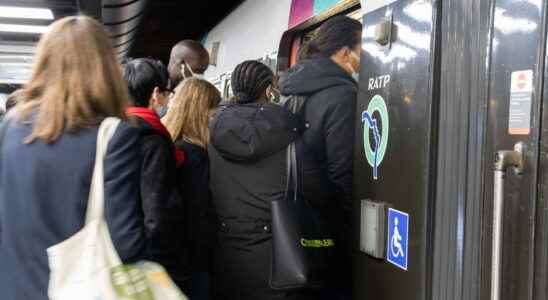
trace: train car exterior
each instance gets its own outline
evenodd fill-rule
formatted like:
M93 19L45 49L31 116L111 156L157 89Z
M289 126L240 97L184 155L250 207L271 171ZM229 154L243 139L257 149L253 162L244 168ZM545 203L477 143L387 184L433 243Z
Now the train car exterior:
M212 64L205 74L206 78L216 85L226 98L230 96L230 76L233 69L239 62L250 59L262 61L276 71L286 69L289 65L291 53L295 51L300 43L300 36L310 31L328 17L344 12L353 14L357 18L361 18L359 0L301 0L283 1L269 0L259 1L247 0L204 36L202 41L211 54ZM299 40L297 44L292 43Z
M247 1L209 33L205 44L218 58L218 66L211 69L207 76L228 92L230 71L238 61L246 59L263 59L280 73L294 64L299 47L322 21L335 14L347 14L363 20L362 65L357 103L355 157L355 230L351 233L355 238L354 299L420 299L459 300L480 299L503 300L517 299L548 300L548 207L546 177L548 173L545 101L547 2L539 0L390 0L334 1L323 10L315 10L316 1L295 0L289 5L265 6ZM255 23L241 17L244 10L255 10ZM248 42L263 34L270 42L259 45Z
M356 124L355 164L356 222L355 299L489 299L493 300L528 299L547 299L548 243L548 221L546 191L546 111L545 101L547 2L538 0L399 0L385 1L384 5L364 14L363 50ZM375 131L381 138L374 140Z
M231 97L230 78L233 67L245 60L261 60L279 75L296 63L300 47L327 18L336 15L346 15L360 20L363 25L361 66L355 120L356 138L353 145L354 153L354 231L347 233L353 237L353 283L355 300L381 299L386 300L548 300L548 110L548 66L548 0L245 0L202 38L211 55L211 65L204 76L219 88L225 98ZM28 78L35 49L34 38L0 47L0 113L13 84L23 84ZM146 1L126 1L139 13L128 21L137 23ZM118 45L120 57L128 53L131 42L125 41ZM129 40L139 31L126 31ZM118 18L123 13L119 12L106 15ZM95 5L99 10L104 3L96 0Z

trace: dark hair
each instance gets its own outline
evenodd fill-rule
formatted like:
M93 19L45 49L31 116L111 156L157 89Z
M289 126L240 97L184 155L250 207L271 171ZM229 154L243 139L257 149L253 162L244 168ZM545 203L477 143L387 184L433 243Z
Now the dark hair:
M260 97L273 82L274 74L266 65L258 61L251 60L240 63L234 70L231 79L231 85L234 96L234 101L240 103L251 103L257 101Z
M315 34L305 47L306 51L304 58L329 57L331 56L344 47L348 47L352 49L358 45L361 41L361 36L362 26L360 22L347 16L335 16L324 23L320 26Z
M163 92L167 89L169 75L167 69L163 63L157 60L146 58L140 58L129 61L124 65L123 74L128 86L130 104L139 107L148 107L150 98L156 86Z

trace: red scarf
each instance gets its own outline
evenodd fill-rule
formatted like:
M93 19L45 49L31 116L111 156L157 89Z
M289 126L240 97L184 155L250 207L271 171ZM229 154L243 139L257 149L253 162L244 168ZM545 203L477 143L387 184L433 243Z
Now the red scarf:
M161 134L165 136L171 140L171 136L166 127L162 124L160 119L156 113L152 110L147 108L137 107L129 107L126 111L127 115L132 116L136 116L142 119ZM177 167L181 166L185 159L185 155L183 151L177 148L173 145Z

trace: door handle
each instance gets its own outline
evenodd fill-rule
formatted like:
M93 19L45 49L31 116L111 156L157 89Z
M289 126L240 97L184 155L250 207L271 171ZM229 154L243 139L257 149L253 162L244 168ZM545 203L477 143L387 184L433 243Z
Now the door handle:
M521 174L524 169L523 146L523 142L519 142L514 146L514 150L502 150L497 152L495 156L494 171L493 227L492 242L492 259L491 282L491 300L500 300L501 267L502 251L503 225L504 201L504 184L506 171L510 168L514 168L517 174Z

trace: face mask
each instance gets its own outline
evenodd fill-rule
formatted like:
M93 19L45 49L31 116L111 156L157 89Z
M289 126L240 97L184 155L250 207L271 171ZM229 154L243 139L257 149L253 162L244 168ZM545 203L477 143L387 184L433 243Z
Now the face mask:
M162 106L160 107L155 109L156 114L160 117L158 118L162 118L167 114L168 108L168 106Z
M351 77L357 82L359 82L359 72L357 72L354 68L351 63L348 63L348 66L352 72ZM358 65L360 61L360 58L355 52L351 51L351 55L358 61Z
M188 63L184 62L183 66L182 64L181 67L181 73L183 77L183 79L187 79L191 77L199 79L204 79L204 75L202 74L196 74L192 69ZM185 69L187 69L191 75L189 76L186 75Z

